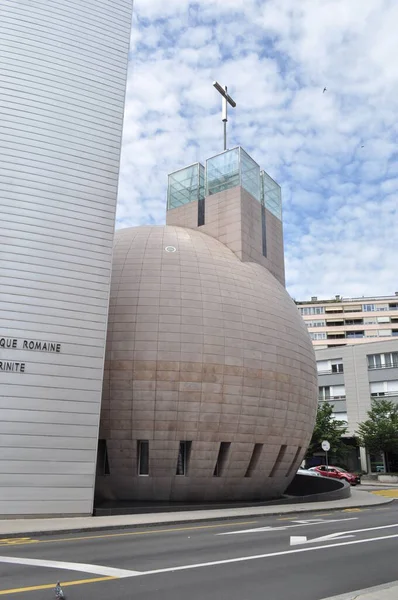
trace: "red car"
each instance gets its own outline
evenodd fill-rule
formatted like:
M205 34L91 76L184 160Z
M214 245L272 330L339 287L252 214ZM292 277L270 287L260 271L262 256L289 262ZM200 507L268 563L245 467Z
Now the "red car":
M361 483L360 477L357 475L348 472L340 467L320 465L320 466L313 467L309 470L314 470L323 476L335 478L340 479L344 479L354 486Z

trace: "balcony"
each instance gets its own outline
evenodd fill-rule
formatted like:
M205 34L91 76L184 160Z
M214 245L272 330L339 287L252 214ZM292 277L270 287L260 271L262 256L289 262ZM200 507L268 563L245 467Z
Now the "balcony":
M398 368L398 361L393 361L386 364L373 365L369 365L368 363L368 370L373 370L391 368Z

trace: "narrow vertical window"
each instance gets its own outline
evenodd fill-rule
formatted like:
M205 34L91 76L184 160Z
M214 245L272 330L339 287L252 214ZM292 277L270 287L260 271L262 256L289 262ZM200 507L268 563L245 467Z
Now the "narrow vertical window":
M261 205L261 215L262 235L262 252L264 257L267 257L267 251L266 230L266 217L265 206Z
M186 476L188 472L192 441L181 441L179 446L179 450L177 462L176 474Z
M200 198L198 201L198 227L199 227L205 224L205 198Z
M108 459L107 444L106 440L102 439L98 439L97 462L97 466L96 471L97 475L109 475L110 473L109 461Z
M231 444L230 442L221 442L220 445L218 456L214 471L213 476L218 477L222 476L225 469L230 448Z
M253 450L251 458L246 472L245 477L251 477L253 472L256 468L262 451L263 445L264 444L255 444Z
M137 461L138 465L137 472L138 470L138 475L145 476L149 475L149 440L139 440L137 443Z
M296 463L302 448L300 445L297 449L291 464L286 474L286 478L287 477L289 476L296 465Z
M269 477L273 477L277 471L285 455L287 447L286 445L282 445L280 448L278 455L271 471Z

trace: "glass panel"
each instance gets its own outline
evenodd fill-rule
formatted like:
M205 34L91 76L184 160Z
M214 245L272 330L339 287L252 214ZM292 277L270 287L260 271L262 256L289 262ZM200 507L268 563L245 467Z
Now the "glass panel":
M204 167L199 163L197 163L168 175L168 191L167 206L168 210L175 208L204 197Z
M239 148L233 149L211 158L206 161L206 196L214 194L240 185L239 158Z
M265 171L261 171L261 201L270 212L280 220L282 220L282 211L281 188Z
M241 183L242 187L248 191L253 197L260 201L260 168L250 156L240 147L240 156L241 178Z

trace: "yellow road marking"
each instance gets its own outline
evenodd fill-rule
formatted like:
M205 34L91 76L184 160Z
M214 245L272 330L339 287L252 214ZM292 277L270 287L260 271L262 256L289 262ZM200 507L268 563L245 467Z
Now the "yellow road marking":
M38 540L32 539L27 537L25 538L6 538L0 539L0 545L10 545L27 544L34 543L38 542Z
M384 489L386 490L381 490L373 491L372 494L386 497L391 498L398 498L398 490L396 489Z
M359 508L350 508L348 509L344 509L343 512L362 512L363 509Z
M160 533L178 532L185 531L199 530L226 527L232 527L240 525L248 525L257 523L257 521L249 521L245 522L236 522L213 525L209 525L166 529L128 532L111 534L95 535L52 539L44 540L31 540L40 544L60 542L66 542L95 539L101 539L110 538L131 536L148 535ZM0 547L9 545L5 541L17 539L18 540L26 539L24 538L7 538L0 541ZM22 545L32 543L29 541L20 541L15 543L15 545ZM28 540L31 538L26 538Z
M4 595L11 594L48 589L54 589L56 584L52 583L53 584L47 584L27 587L10 589L4 590L0 590L0 595ZM90 579L86 579L61 583L62 587L73 586L93 583L105 581L119 579L116 577L107 576L109 577L103 577Z

